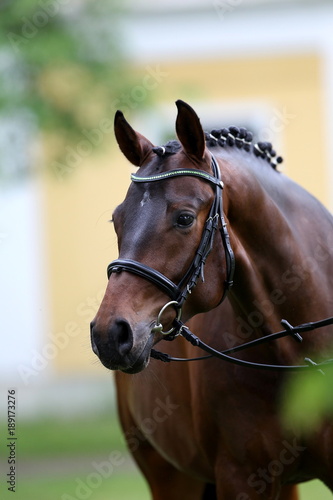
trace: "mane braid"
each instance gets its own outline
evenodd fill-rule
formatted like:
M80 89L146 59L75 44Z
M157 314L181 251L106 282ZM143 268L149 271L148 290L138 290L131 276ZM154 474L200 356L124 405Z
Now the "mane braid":
M174 154L178 152L181 148L181 146L179 142L175 140L172 140L167 142L164 146L153 147L152 150L159 156L163 156L166 154Z
M208 147L214 147L218 146L223 147L235 147L239 149L243 149L248 152L267 161L273 169L277 169L278 164L282 163L283 160L281 156L276 156L275 150L270 142L261 142L253 143L253 134L245 128L243 127L230 126L229 128L215 129L209 133L205 132L206 143ZM152 147L154 153L161 157L170 154L176 154L181 148L180 143L176 140L171 140L163 146Z
M206 142L208 147L213 147L217 146L224 147L237 147L253 154L257 157L259 157L265 160L276 170L278 164L282 163L283 160L281 156L276 156L276 153L271 143L267 142L263 142L253 143L253 134L245 128L243 127L230 126L229 128L215 129L209 133L205 133Z

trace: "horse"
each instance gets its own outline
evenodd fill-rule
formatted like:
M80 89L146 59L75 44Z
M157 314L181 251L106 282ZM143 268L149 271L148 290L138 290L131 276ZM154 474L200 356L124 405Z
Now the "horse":
M332 327L328 325L315 333L304 333L302 343L293 335L237 352L236 359L255 365L250 367L206 357L192 362L164 363L153 356L157 343L168 356L198 357L198 348L185 340L175 326L180 320L201 339L221 351L239 346L245 342L265 338L278 330L282 318L295 325L329 316L333 299L332 250L333 218L321 203L277 168L280 161L270 143L254 143L251 134L244 128L230 127L205 133L196 112L185 102L177 100L176 132L178 139L158 147L132 128L120 111L115 114L115 135L122 154L139 170L134 174L125 199L114 211L112 219L118 239L119 259L110 264L106 292L91 326L92 349L106 368L115 372L119 416L128 447L148 483L153 500L257 500L298 500L298 483L318 478L333 492L333 425L326 418L312 433L306 434L292 422L282 422L281 410L285 385L293 375L283 370L262 370L258 364L292 366L303 361L305 354L322 360L332 343Z

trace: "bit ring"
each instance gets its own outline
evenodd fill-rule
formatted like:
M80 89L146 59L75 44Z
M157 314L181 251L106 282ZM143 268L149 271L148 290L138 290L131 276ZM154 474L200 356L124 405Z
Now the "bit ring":
M161 318L164 312L169 306L174 305L179 305L177 301L171 301L167 303L161 308L161 309L157 317L156 323L154 327L150 330L154 333L160 333L163 335L168 335L174 331L176 327L173 327L169 330L165 332L163 330L163 326L161 322ZM182 311L180 307L179 306L176 318L179 321L181 317Z

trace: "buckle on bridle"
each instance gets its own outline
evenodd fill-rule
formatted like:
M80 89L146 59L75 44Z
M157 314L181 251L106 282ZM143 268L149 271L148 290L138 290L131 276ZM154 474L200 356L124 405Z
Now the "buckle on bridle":
M174 305L177 310L177 315L175 319L178 321L180 321L182 310L177 301L171 301L167 303L161 308L161 309L157 317L157 319L155 325L151 330L152 333L159 333L163 335L168 335L175 331L176 327L173 327L169 330L165 332L163 330L163 326L161 322L161 318L164 312L169 306Z

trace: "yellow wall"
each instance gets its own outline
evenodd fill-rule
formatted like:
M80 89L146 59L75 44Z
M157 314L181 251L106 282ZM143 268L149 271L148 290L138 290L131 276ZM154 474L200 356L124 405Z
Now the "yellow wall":
M232 102L239 107L243 101L245 105L251 101L269 105L283 113L284 109L290 118L286 120L286 125L281 132L282 136L283 154L285 160L284 171L328 205L327 173L323 128L323 95L321 77L321 62L317 54L307 54L275 57L270 56L259 58L235 58L228 60L170 64L161 65L168 74L163 91L163 98L171 104L180 97L187 101L204 99L213 103L219 101Z
M49 179L45 181L45 220L47 231L48 263L50 288L51 328L56 338L63 332L67 341L66 347L60 347L54 361L55 371L63 373L85 370L100 374L102 369L90 349L89 332L89 322L94 316L106 285L106 266L117 254L116 242L109 219L115 206L123 199L129 182L130 167L115 148L108 147L102 156L87 155L65 182ZM163 63L158 66L168 75L159 84L154 96L157 101L169 104L176 114L174 101L180 97L190 103L201 101L234 103L238 106L252 101L265 104L292 116L281 129L280 136L285 162L285 172L324 202L328 204L328 177L324 154L323 131L323 112L320 59L314 54L274 57ZM105 135L105 141L114 145L113 132ZM135 72L141 80L145 72L145 68L136 68Z
M119 154L109 148L102 156L90 156L63 182L49 178L45 182L45 215L47 235L47 244L50 291L51 330L55 338L65 335L68 341L64 348L59 348L53 363L56 370L75 373L81 368L98 372L100 368L96 356L91 352L89 336L89 322L93 319L103 295L107 283L106 272L107 264L117 256L117 246L112 226L109 222L113 210L124 198L129 182L130 169Z

